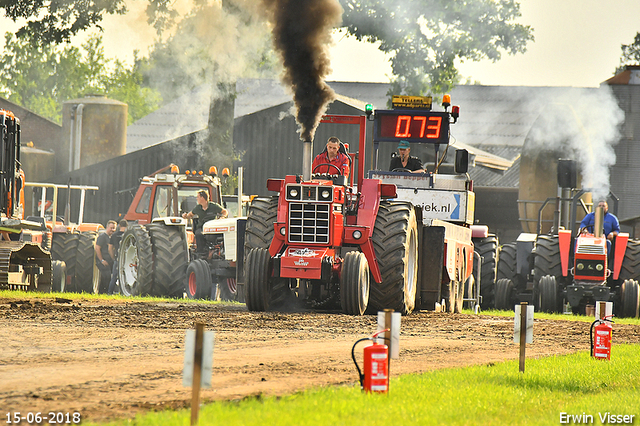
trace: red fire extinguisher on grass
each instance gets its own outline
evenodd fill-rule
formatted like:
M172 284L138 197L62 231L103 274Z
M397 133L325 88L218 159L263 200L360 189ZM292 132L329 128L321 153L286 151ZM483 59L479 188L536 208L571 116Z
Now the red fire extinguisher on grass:
M384 393L388 392L389 386L389 370L388 359L389 353L388 346L384 344L379 344L375 343L364 348L364 374L360 369L355 357L355 348L357 344L363 341L374 341L379 334L389 331L389 328L376 333L370 337L360 339L355 342L352 348L352 358L358 372L361 387L367 392L377 392Z
M590 330L590 334L591 356L597 359L603 359L610 360L612 341L612 328L611 324L613 321L609 319L611 315L600 319L596 319L592 324Z

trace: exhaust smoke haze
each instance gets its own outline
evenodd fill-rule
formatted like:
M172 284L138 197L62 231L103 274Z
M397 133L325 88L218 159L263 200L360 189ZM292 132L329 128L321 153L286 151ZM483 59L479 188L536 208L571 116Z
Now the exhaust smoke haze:
M614 147L620 139L619 125L624 121L624 113L620 108L609 86L604 85L597 89L559 89L553 98L560 101L549 103L549 99L532 101L540 104L541 114L529 133L523 150L530 152L537 151L554 151L567 158L575 160L579 165L583 189L591 190L594 201L606 199L610 190L610 168L617 162Z
M332 29L341 23L342 8L336 0L262 0L269 12L275 49L281 54L284 68L283 83L292 90L296 113L296 119L300 127L300 139L304 141L312 141L318 124L328 105L335 97L334 91L324 82L324 78L331 72L328 48L332 42Z

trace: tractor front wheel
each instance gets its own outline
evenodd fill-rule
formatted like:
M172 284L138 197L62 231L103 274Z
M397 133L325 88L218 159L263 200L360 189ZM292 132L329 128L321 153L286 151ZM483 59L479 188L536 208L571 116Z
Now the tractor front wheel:
M209 299L211 295L212 286L210 268L206 261L198 259L196 259L189 264L187 268L187 280L185 290L188 299Z
M340 281L340 294L342 311L346 314L351 315L363 315L368 305L369 300L370 276L368 263L363 253L354 251L346 254L342 266Z
M269 289L272 264L270 255L268 249L264 248L255 248L250 250L247 256L245 264L246 272L246 292L245 296L247 308L251 311L265 311L269 310L271 297Z
M620 288L620 293L621 301L618 316L629 318L637 318L639 315L639 307L640 301L639 286L638 281L630 279L624 281Z
M512 302L514 288L514 284L512 280L505 278L501 278L496 282L495 289L495 308L498 310L511 310L513 306L511 302Z
M537 304L541 312L555 313L560 311L559 307L558 286L555 276L545 275L539 279L538 286L538 302Z

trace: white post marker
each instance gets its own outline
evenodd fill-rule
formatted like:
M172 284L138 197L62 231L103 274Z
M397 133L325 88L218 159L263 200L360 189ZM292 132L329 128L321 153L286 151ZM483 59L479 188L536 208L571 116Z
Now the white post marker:
M378 312L377 331L379 332L388 328L390 329L390 333L385 333L384 337L390 334L389 341L381 342L389 346L390 359L399 359L399 337L401 322L401 312L389 312L384 312L382 311ZM387 325L386 314L390 314L390 326Z
M524 373L525 367L525 357L526 343L532 343L533 339L534 306L529 306L525 301L519 305L515 305L514 326L514 343L520 343L519 371Z
M596 301L595 306L595 318L599 319L603 319L606 317L611 318L613 311L613 302Z
M191 329L186 331L185 340L185 352L183 372L183 386L192 388L191 419L191 425L196 425L198 420L200 388L211 388L212 367L213 363L214 331L204 331L204 323L195 322L196 329Z

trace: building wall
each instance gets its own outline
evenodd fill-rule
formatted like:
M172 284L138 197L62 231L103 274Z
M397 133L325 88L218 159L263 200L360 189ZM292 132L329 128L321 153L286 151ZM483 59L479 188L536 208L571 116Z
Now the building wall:
M40 116L3 98L0 98L0 108L13 112L16 117L20 119L21 127L21 141L23 145L33 142L33 147L40 150L56 152L58 150L62 133L62 127L54 122Z

